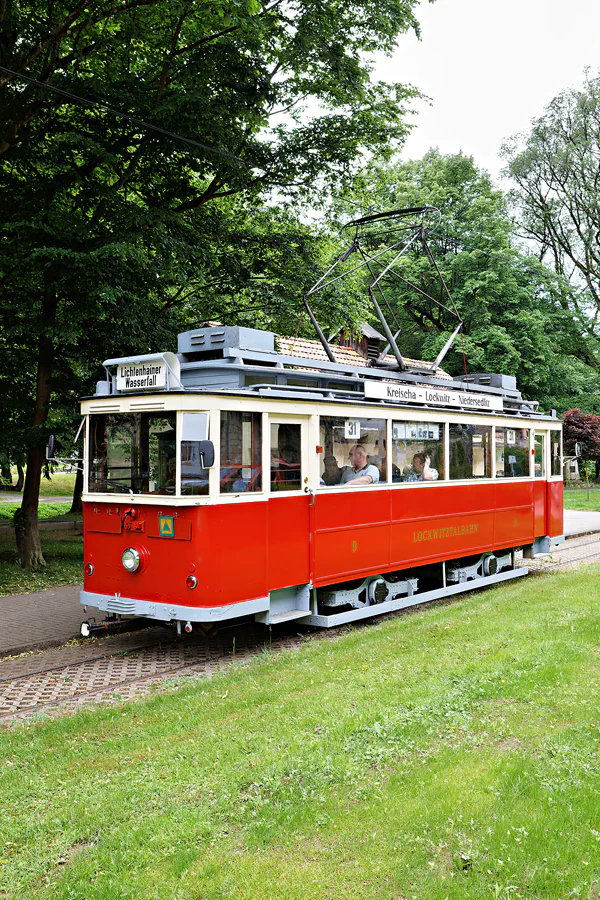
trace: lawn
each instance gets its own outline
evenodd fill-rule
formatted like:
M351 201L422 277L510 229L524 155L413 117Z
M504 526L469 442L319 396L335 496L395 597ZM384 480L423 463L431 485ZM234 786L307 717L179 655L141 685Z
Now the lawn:
M595 487L588 490L565 490L564 495L564 508L568 509L600 511L600 489Z
M592 567L567 573L536 576L340 634L331 640L308 640L297 650L262 657L209 680L194 680L139 701L83 711L74 716L18 726L0 734L0 891L11 898L175 900L349 898L389 898L395 900L546 900L597 897L600 874L600 703L600 568Z
M65 520L69 521L78 520L82 518L81 514L73 513L69 512L69 505L61 501L56 503L40 503L38 506L38 518L41 520L50 519ZM11 522L15 512L19 505L14 503L0 503L0 522Z
M0 596L23 592L31 592L62 584L75 584L82 581L83 554L83 535L72 530L53 531L45 529L40 531L43 552L47 565L41 569L34 571L25 571L20 568L13 528L0 529ZM74 519L73 514L64 518Z
M42 476L40 490L40 495L44 497L51 496L72 496L76 477L75 473L56 472L51 474L51 481ZM8 491L3 492L8 493Z

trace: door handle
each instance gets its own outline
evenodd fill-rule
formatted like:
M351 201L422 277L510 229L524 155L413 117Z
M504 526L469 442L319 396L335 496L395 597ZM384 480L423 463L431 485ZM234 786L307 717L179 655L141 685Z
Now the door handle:
M316 492L312 489L308 487L304 487L304 492L311 495L311 501L309 504L309 508L313 506L314 506L316 496Z

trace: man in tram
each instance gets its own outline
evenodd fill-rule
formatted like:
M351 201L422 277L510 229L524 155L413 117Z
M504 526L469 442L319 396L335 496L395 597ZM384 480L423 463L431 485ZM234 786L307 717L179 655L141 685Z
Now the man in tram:
M366 451L363 445L357 444L350 449L349 456L351 465L344 468L341 479L341 484L374 484L379 482L380 478L380 473L378 469L375 465L369 463Z
M324 468L321 477L321 484L325 486L330 486L339 484L341 479L342 469L338 465L336 458L332 453L326 453L323 459L323 464Z
M412 462L412 466L405 475L404 479L406 482L427 481L434 481L439 479L439 472L431 466L431 460L428 453L421 451L414 454Z

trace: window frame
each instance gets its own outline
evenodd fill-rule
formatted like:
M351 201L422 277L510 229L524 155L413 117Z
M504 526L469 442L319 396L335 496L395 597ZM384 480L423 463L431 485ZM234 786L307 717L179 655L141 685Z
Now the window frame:
M97 498L106 497L118 501L126 497L152 498L157 497L164 498L164 502L178 497L178 469L179 463L177 455L178 451L180 430L179 421L180 411L173 409L133 409L106 410L93 409L86 413L87 419L84 443L84 483L85 493ZM140 428L144 427L144 417L172 419L175 431L175 435L173 443L173 451L175 455L175 476L172 492L143 490L134 490L131 486L124 491L110 490L93 490L90 480L93 469L92 458L93 448L90 431L93 418L109 418L119 417L124 419L140 416ZM143 472L144 450L143 433L140 429L138 446L139 460L138 466L139 478ZM148 432L148 469L147 473L148 485L150 484L150 432ZM130 468L130 485L134 479L134 469L133 464ZM108 451L107 449L106 460L108 470Z
M319 491L352 490L387 488L391 487L391 455L389 451L391 430L392 412L384 409L380 410L367 409L368 415L364 414L366 410L360 410L359 414L340 411L334 407L330 412L320 412L316 415L317 443L321 447L321 424L323 419L344 419L377 420L383 421L384 425L382 430L385 440L386 454L384 470L385 474L385 480L380 480L376 483L352 485L351 481L329 485L320 485L321 473L321 461L324 450L317 454L316 480L315 489Z
M393 416L388 420L389 430L389 434L387 438L387 447L390 448L387 455L389 463L388 483L396 485L408 484L413 486L418 485L432 485L440 482L447 483L449 479L449 462L448 458L449 440L449 421L446 419L438 421L432 421L424 418L420 420L414 417L410 418L400 418ZM439 441L442 457L442 464L438 470L438 478L430 481L405 481L393 482L391 477L393 445L393 428L394 424L417 424L421 421L424 424L430 424L440 426L442 432L440 441Z
M455 484L468 484L491 483L495 482L496 478L495 473L495 441L496 423L482 423L475 419L459 419L457 420L447 420L448 430L448 451L447 455L448 473L448 479L446 483L450 485ZM489 468L491 474L482 476L475 476L468 478L452 478L450 470L450 425L461 426L471 426L490 429L489 452Z
M305 493L305 489L309 482L308 465L308 435L310 416L289 415L278 413L269 413L266 427L267 441L263 441L268 452L268 487L265 492L274 497L287 497ZM300 425L300 487L289 490L272 491L272 479L271 432L271 426L280 424Z
M182 463L181 450L183 430L183 416L193 414L206 414L208 417L208 440L212 440L215 446L215 442L212 437L214 433L214 423L212 415L212 410L204 409L185 409L178 410L177 423L177 463L176 486L176 492L175 496L182 499L190 498L196 500L201 499L205 500L212 496L212 485L211 478L214 466L208 470L208 492L205 494L182 494ZM216 464L216 445L215 447L215 466Z
M513 482L523 479L529 479L534 477L533 459L532 452L534 445L534 433L542 433L535 431L534 425L521 426L521 430L528 430L527 452L528 466L528 474L513 476L503 474L499 475L500 467L496 465L496 449L497 451L496 436L499 429L509 430L510 426L506 425L495 425L493 429L493 449L492 460L494 473L493 478L502 481L506 480Z
M548 460L548 480L562 481L564 478L564 459L563 436L563 429L559 427L548 426L548 443L549 447ZM559 436L559 472L554 475L553 468L554 459L552 451L552 435L555 431Z
M260 496L266 494L265 481L265 460L270 449L270 439L265 441L265 430L268 426L268 413L253 408L247 409L225 405L216 410L219 425L217 434L219 454L215 454L215 463L214 467L217 471L217 489L213 499L220 500L229 497L235 497ZM246 491L221 491L221 471L222 465L221 454L222 432L222 420L223 414L233 413L242 415L246 414L259 417L260 427L260 449L256 456L260 461L260 489ZM209 480L209 497L211 497L211 484ZM244 468L243 464L240 468Z

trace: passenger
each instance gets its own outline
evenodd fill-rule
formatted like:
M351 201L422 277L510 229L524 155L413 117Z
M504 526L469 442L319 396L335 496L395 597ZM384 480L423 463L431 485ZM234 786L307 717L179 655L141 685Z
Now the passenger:
M414 455L411 468L406 472L404 480L407 482L426 481L434 481L439 479L439 472L430 465L431 461L429 454L425 452L419 452Z
M338 465L336 458L333 454L329 453L324 456L323 459L324 469L321 478L321 484L325 486L330 486L339 484L341 479L342 470Z
M341 483L347 484L351 483L352 485L378 483L380 479L380 473L377 467L369 463L366 451L363 445L358 444L351 448L349 455L351 465L344 467L341 478Z

